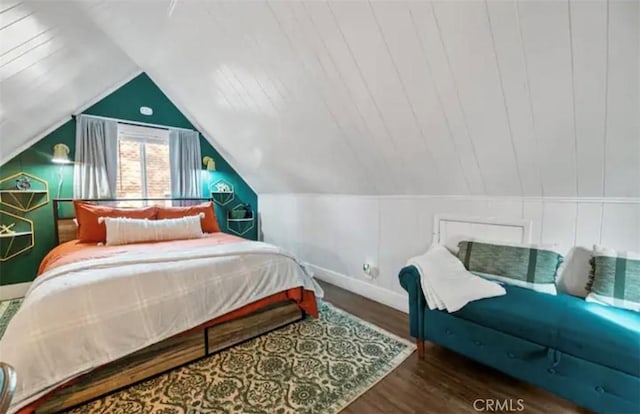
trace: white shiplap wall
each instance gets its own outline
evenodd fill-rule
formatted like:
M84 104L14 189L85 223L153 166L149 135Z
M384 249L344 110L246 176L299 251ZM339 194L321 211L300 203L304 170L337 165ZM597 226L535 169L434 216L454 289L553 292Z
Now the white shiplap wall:
M98 30L83 16L83 10L68 2L25 2L6 0L0 2L0 165L8 160L63 122L69 120L71 114L89 104L139 71L137 67L121 49L103 33ZM89 3L85 5L90 11L97 3Z
M305 193L601 197L640 197L640 2L633 0L581 0L339 1L257 2L217 1L31 1L5 0L0 7L0 46L10 45L1 51L2 149L0 164L43 131L138 67L146 72L199 126L216 147L259 193ZM39 46L52 33L65 33ZM21 58L11 48L27 52Z
M437 214L453 214L472 217L520 218L532 221L532 243L556 244L565 253L574 245L591 246L598 243L619 250L640 251L640 199L550 198L458 197L417 196L391 197L293 194L289 195L265 194L259 196L262 232L266 241L280 245L295 253L300 259L314 265L320 277L361 294L402 309L406 307L404 292L398 283L397 274L408 258L425 252L430 244L433 231L433 217ZM361 269L364 262L375 264L379 269L378 278L367 280Z

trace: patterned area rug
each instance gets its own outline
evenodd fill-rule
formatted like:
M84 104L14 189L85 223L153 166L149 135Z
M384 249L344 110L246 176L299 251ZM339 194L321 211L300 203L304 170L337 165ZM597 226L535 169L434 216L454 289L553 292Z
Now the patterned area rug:
M321 318L316 320L309 318L188 365L75 409L70 413L113 414L135 414L266 413L286 414L301 413L337 413L387 375L414 351L415 346L411 343L325 303L319 302Z
M14 299L16 300L0 301L0 337L1 339L11 319L15 314L19 308L22 301L21 299Z

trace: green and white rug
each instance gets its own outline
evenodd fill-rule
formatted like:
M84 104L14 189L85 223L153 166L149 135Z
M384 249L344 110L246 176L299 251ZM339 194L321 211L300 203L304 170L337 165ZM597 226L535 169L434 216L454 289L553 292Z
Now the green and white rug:
M72 410L72 414L136 414L267 413L285 414L302 413L337 413L369 389L404 361L415 349L414 344L324 302L320 302L320 319L309 318L167 373Z
M0 337L1 339L11 319L15 314L20 306L22 299L13 299L15 300L0 301Z

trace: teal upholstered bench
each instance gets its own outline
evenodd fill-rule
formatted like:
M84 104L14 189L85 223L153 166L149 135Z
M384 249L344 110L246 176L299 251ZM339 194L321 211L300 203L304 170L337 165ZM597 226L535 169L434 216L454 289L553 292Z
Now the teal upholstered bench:
M420 283L420 275L415 267L409 266L402 269L399 276L400 282L409 295L411 335L416 338L420 357L424 356L423 341L428 340L502 371L510 375L545 389L596 412L625 413L640 413L640 313L596 304L565 294L551 295L505 284L506 295L472 302L455 313L428 310Z

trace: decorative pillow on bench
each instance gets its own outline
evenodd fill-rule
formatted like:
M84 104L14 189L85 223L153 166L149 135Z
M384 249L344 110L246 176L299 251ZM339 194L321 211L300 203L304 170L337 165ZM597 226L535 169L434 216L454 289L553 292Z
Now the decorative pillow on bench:
M593 253L593 248L579 246L575 246L569 250L558 272L558 276L556 280L556 287L558 292L568 294L582 298L586 298L589 293L588 286L593 271L591 262Z
M588 286L590 293L585 300L640 312L640 254L628 252L620 252L598 246L594 246L593 258L594 268L593 274Z
M488 242L466 240L459 243L458 257L463 263L467 270L487 278L546 293L556 294L555 280L558 269L564 257L560 254L548 249L533 245L513 245Z

